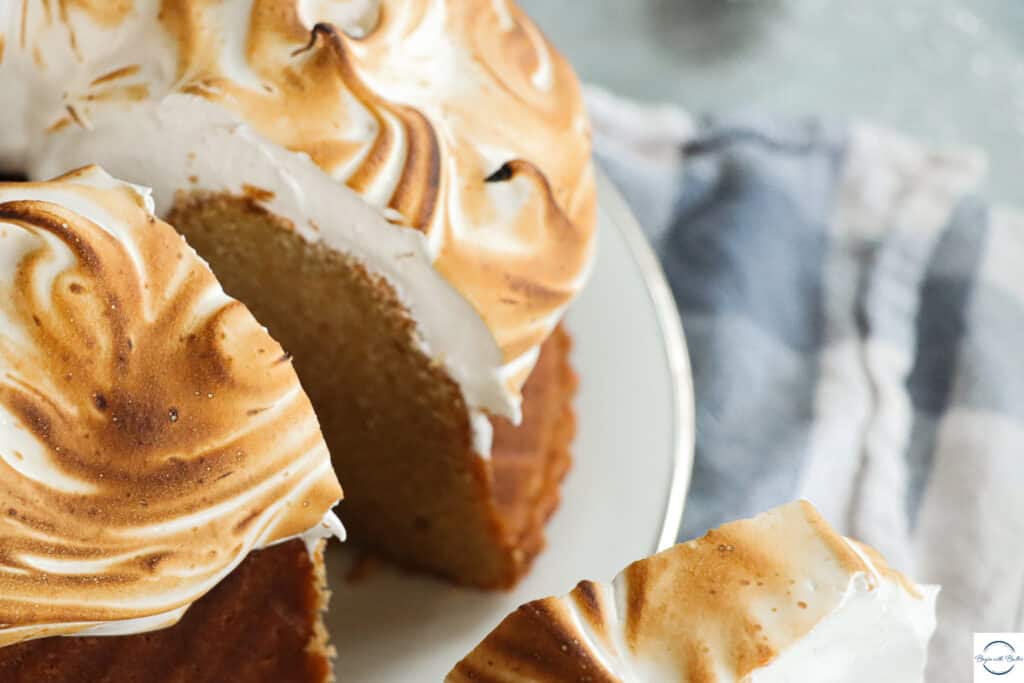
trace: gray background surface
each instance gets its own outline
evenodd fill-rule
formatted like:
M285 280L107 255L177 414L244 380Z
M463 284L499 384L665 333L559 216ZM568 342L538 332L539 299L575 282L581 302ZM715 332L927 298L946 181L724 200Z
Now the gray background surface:
M985 191L990 198L1024 205L1024 0L519 0L575 65L583 79L642 100L675 102L693 113L751 111L796 115L815 113L866 120L895 128L933 143L977 145L988 154L991 172Z

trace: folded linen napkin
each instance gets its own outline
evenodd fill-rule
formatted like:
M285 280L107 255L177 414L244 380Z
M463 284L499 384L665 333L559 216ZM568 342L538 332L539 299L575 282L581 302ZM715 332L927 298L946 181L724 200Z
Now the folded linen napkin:
M680 538L691 538L729 519L748 516L793 498L808 497L838 529L877 547L892 563L921 581L943 585L927 681L939 683L970 680L973 632L1024 631L1024 213L988 205L975 194L986 164L977 150L933 148L875 127L810 118L786 121L759 117L713 117L696 121L672 107L645 107L591 88L588 93L599 161L634 209L661 258L680 308L692 359L697 405L697 458Z

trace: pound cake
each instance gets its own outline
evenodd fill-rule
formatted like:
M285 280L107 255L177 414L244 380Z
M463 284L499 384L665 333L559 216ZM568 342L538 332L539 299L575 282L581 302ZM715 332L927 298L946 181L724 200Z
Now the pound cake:
M629 566L610 584L583 581L567 597L542 599L523 606L509 616L447 676L445 683L566 683L579 680L594 683L862 683L922 683L928 643L935 627L936 586L919 586L890 568L873 549L837 535L808 502L795 502L753 518L724 525L700 539L680 545Z
M47 183L0 183L0 673L3 683L157 683L164 681L266 683L320 683L330 679L330 654L320 616L326 602L321 554L323 538L344 533L331 510L342 494L315 416L287 355L240 303L226 296L207 267L171 227L155 218L149 193L91 166Z
M121 0L117 2L13 2L0 4L0 80L6 105L0 113L0 169L42 179L90 162L153 189L158 207L209 263L228 292L245 303L292 355L349 494L342 507L352 540L408 565L480 587L511 586L543 545L543 524L558 501L559 483L568 466L575 381L561 317L586 280L594 249L595 187L588 126L577 81L569 66L512 0Z

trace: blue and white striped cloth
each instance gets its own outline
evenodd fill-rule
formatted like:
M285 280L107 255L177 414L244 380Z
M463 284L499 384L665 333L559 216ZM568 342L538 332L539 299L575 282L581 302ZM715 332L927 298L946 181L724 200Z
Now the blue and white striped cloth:
M927 680L931 683L960 683L971 679L972 632L1024 631L1024 214L986 204L975 194L986 170L982 155L970 149L935 149L871 126L830 124L818 119L715 118L696 122L674 109L641 107L592 90L589 94L600 162L631 203L660 255L679 304L692 357L697 403L697 459L681 537L689 538L730 519L751 515L788 500L806 496L843 532L876 546L892 563L920 581L943 585Z

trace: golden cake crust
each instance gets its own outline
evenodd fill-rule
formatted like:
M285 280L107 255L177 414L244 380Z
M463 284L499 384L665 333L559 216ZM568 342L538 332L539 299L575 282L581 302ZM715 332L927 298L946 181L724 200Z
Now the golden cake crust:
M576 432L576 418L572 403L579 382L570 362L572 340L567 330L560 325L543 345L537 363L523 388L523 421L518 427L503 418L493 418L494 436L491 458L494 477L494 496L503 531L511 548L510 555L515 563L514 582L527 571L532 561L545 545L544 526L560 504L560 486L571 465L570 447Z
M51 637L0 648L0 681L7 683L240 683L326 683L332 679L330 659L333 655L319 618L329 596L324 587L322 551L318 550L311 556L302 540L293 540L252 554L222 582L192 606L178 624L162 630L127 636L97 637Z

